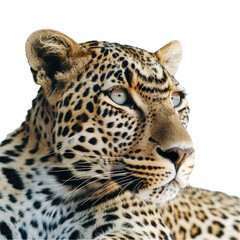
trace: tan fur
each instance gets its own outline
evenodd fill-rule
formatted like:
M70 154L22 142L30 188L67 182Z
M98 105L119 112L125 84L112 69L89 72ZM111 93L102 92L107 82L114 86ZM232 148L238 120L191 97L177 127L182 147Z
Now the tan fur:
M169 43L160 49L155 53L158 58L160 62L168 71L172 76L174 76L178 69L180 62L182 58L182 49L181 45L179 41L176 40Z

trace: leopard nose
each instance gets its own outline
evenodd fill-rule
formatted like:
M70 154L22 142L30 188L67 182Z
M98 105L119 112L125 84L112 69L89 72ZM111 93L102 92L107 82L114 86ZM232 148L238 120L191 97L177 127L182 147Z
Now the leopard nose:
M194 150L195 149L191 148L184 149L176 147L165 150L167 151L163 151L158 147L157 146L156 150L158 154L165 158L169 159L175 166L176 170L178 170L186 158L187 159L192 153L193 155Z

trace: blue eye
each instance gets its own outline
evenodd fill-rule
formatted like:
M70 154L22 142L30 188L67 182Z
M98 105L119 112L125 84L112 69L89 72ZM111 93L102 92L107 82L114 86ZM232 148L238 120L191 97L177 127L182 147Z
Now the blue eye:
M110 93L110 98L116 103L120 105L122 105L126 104L126 103L128 99L128 95L125 89L119 88L118 89L112 90Z
M173 93L172 93L171 97L171 101L174 108L180 107L182 103L183 97L183 95L181 93L177 92Z

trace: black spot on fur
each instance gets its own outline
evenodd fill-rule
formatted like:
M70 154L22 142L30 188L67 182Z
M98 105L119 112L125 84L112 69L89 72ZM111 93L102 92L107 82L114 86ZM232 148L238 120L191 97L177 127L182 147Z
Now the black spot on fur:
M94 92L97 92L100 88L101 87L97 84L96 83L93 87Z
M112 128L114 126L114 122L110 122L107 124L107 128Z
M83 97L87 97L89 93L90 88L88 88L84 91L83 96Z
M30 223L33 228L38 228L38 224L37 220L31 220L31 222Z
M69 104L71 100L73 94L69 94L64 100L63 105L65 106L69 106Z
M78 145L76 146L74 146L73 149L74 149L81 152L88 152L90 151L82 146Z
M50 159L48 158L52 156L50 155L42 157L40 159L41 162L46 162Z
M41 194L42 193L46 195L52 195L53 194L49 188L45 188L41 190Z
M114 214L108 214L102 217L106 220L105 221L109 222L110 220L110 222L115 220L119 219L119 216L118 216Z
M33 154L37 152L39 148L39 142L37 142L34 148L29 151L30 154Z
M96 82L96 81L98 77L98 76L99 75L95 74L92 79L92 82Z
M19 231L21 235L22 239L27 239L28 237L27 238L27 233L23 228L19 228Z
M9 155L15 157L19 156L19 154L13 151L9 150L4 153L7 155Z
M85 142L86 138L85 136L80 136L82 137L79 137L78 141L79 139L79 142Z
M51 205L54 206L58 206L63 203L63 199L62 199L59 197L56 198L55 197L52 201Z
M94 132L94 128L90 128L92 127L86 129L86 131L90 133L93 133Z
M92 234L92 238L94 239L95 238L103 233L104 233L110 229L114 228L113 227L113 224L111 223L107 224L102 225L94 230Z
M14 160L6 156L2 156L1 158L0 156L0 162L3 163L9 163L13 161L14 161Z
M133 218L132 217L129 213L125 212L124 211L123 215L125 218L129 219Z
M118 207L114 206L116 207L109 208L104 211L107 213L112 213L117 211L118 209Z
M72 233L71 234L69 237L70 240L80 239L81 238L80 234L78 230L76 230Z
M88 120L88 115L85 113L82 114L76 117L78 118L75 119L82 121L83 122L87 122Z
M27 199L31 200L32 198L32 190L30 189L28 189L26 193L26 195Z
M75 88L75 92L78 92L82 86L81 82L80 84L77 84L79 85Z
M12 142L12 139L7 139L3 141L2 142L0 145L0 146L4 146Z
M70 109L65 115L64 121L67 122L71 119L72 115L72 111Z
M67 185L72 185L76 184L76 186L80 186L79 185L81 182L80 180L80 183L76 180L76 181L69 182L71 181L67 181L65 180L71 179L73 178L73 174L72 173L69 169L65 168L61 168L55 167L49 172L50 175L54 175L59 183Z
M88 102L86 106L86 108L91 114L93 111L94 107L92 103L93 102Z
M97 144L97 139L95 138L91 138L89 141L90 144L95 145Z
M86 222L83 224L82 223L82 227L86 228L90 227L96 223L96 219L93 219L93 220Z
M21 178L19 174L16 170L9 168L2 168L3 173L6 177L8 181L8 183L10 183L15 189L22 190L24 189L24 185Z
M18 223L17 222L15 218L11 216L10 219L10 221L14 224ZM1 226L0 228L1 230Z
M102 141L105 143L109 142L108 141L108 139L104 137L102 137Z
M26 165L33 165L35 161L34 159L26 159Z
M110 71L107 75L107 79L108 79L113 75L114 71Z
M128 60L127 62L126 60L122 62L122 67L125 68L128 66Z
M41 202L39 201L35 201L33 204L33 205L35 209L39 209L41 206Z
M78 125L79 124L75 124L72 126L72 130L76 132L80 132L82 130L82 126Z
M103 73L100 78L100 81L103 82L105 78L105 75L107 74Z
M9 199L12 203L16 203L17 201L16 197L14 195L10 194L9 195Z
M62 112L59 114L58 123L61 123L62 122L63 114Z
M74 111L79 110L81 109L82 105L82 100L79 100L79 101L76 106L75 105Z
M2 234L5 238L6 236L6 239L13 239L12 231L11 230L5 222L0 222L0 230L1 236Z
M49 120L49 118L47 117L45 117L44 122L46 124L48 124Z
M63 157L68 158L66 159L71 159L75 157L75 154L67 150L63 155Z
M68 126L66 126L63 131L62 134L64 136L66 136L68 134L69 130Z

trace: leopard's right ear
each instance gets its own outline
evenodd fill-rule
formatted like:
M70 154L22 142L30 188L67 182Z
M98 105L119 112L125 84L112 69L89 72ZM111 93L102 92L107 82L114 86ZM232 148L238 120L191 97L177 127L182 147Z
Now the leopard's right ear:
M65 73L73 66L73 62L77 60L90 55L89 51L83 47L67 36L59 32L52 30L39 30L30 35L26 43L26 54L33 73L35 82L40 85L41 85L46 95L54 94L54 92L58 91L66 85L67 79L62 78L58 78L59 73Z
M177 71L182 58L182 49L181 45L179 41L176 40L169 43L160 49L155 53L161 65L164 66L171 75L174 76Z

